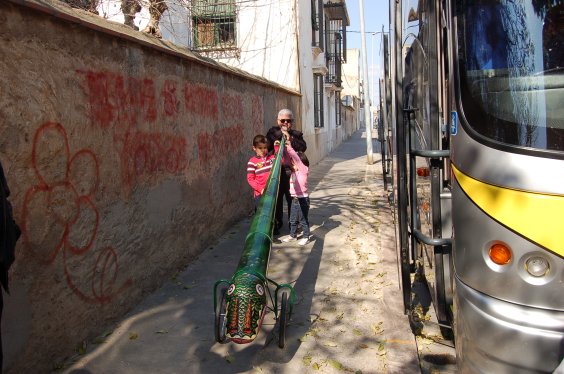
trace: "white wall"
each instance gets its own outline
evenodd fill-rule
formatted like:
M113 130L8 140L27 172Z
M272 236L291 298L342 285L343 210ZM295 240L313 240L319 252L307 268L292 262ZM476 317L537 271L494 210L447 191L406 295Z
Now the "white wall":
M263 77L302 94L301 107L295 109L298 122L296 126L302 130L308 145L308 155L312 163L316 163L324 157L343 140L336 126L335 109L335 95L342 95L337 91L331 91L328 85L324 90L324 128L314 128L314 92L313 67L325 64L324 53L317 55L315 62L311 44L312 39L311 18L311 0L256 0L254 1L238 1L237 43L240 51L238 57L216 57L218 61L253 74ZM191 44L189 5L181 6L186 0L166 0L168 10L164 12L160 22L160 29L164 40L189 48ZM343 66L343 79L344 91L353 96L359 97L359 50L347 51L349 62ZM101 0L98 10L101 16L114 21L123 23L124 19L120 8L122 0ZM142 31L147 24L150 18L146 8L136 15L134 23ZM285 106L284 102L276 105Z
M240 53L240 58L218 59L222 62L268 79L296 91L300 91L298 64L298 49L296 37L298 20L295 16L295 6L296 0L281 0L273 2L272 0L259 0L251 2L242 2L239 8L239 17L237 36Z

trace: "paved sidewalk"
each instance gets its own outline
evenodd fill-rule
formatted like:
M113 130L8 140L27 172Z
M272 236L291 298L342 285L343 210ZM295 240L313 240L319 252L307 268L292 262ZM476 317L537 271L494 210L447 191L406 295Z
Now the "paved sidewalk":
M416 373L420 372L415 341L403 312L394 244L394 226L382 183L379 153L375 152L373 165L366 165L366 142L362 131L358 131L320 163L311 167L310 176L311 201L310 220L314 239L302 248L295 242L273 244L267 276L279 283L292 283L296 292L294 314L286 333L286 348L279 349L272 311L266 316L261 333L255 341L248 345L219 344L214 341L213 310L213 285L216 280L231 277L238 263L251 219L245 219L230 230L188 267L147 298L110 331L88 347L72 366L65 369L64 373L127 373Z

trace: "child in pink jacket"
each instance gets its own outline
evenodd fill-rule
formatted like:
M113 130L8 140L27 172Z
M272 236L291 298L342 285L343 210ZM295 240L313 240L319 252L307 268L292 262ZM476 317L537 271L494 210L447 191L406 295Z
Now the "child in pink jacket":
M310 234L310 229L308 217L310 202L308 191L309 162L304 152L297 152L292 148L290 140L286 144L286 153L290 156L292 163L292 173L290 177L290 194L292 198L292 204L290 212L290 235L281 240L285 242L297 239L297 230L298 224L302 226L303 236L298 242L301 247L309 242Z

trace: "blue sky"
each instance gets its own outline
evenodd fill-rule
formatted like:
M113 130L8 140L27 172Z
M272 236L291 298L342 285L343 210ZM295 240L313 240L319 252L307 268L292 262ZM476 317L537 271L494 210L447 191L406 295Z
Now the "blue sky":
M382 60L381 33L383 25L384 31L388 32L389 17L388 0L364 0L364 17L366 37L366 46L367 50L366 57L368 67L369 75L371 98L374 102L378 97L378 81L381 70ZM346 2L350 23L347 29L347 49L356 48L361 50L360 17L359 0L347 0ZM374 32L379 34L373 35Z

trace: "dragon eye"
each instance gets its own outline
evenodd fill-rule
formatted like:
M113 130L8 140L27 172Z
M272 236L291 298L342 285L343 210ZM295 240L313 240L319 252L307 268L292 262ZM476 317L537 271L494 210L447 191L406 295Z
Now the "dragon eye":
M256 286L256 290L259 295L262 296L264 293L264 289L262 285L261 284L257 284Z
M234 292L235 288L235 284L231 284L231 285L227 291L227 294L230 295Z

